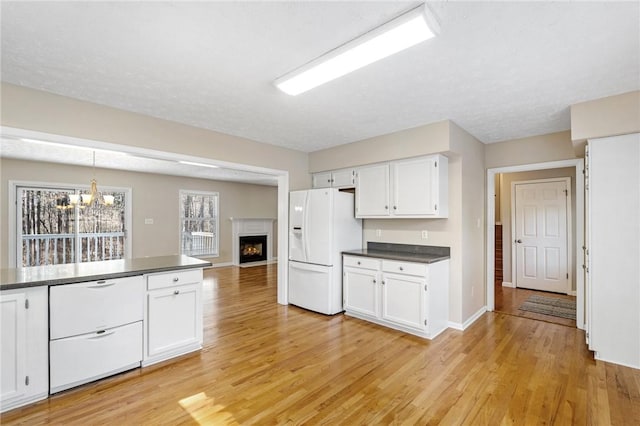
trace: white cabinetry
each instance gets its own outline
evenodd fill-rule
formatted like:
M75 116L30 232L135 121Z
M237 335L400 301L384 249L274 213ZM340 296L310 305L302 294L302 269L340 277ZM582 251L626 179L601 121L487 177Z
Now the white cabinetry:
M1 381L0 396L0 411L5 411L43 399L48 397L48 314L47 304L48 298L46 286L37 287L3 291L0 295L0 340L1 360L0 377Z
M351 256L344 256L344 290L345 298L344 305L346 314L430 339L435 337L448 327L448 260L426 265L422 263L393 261L367 257Z
M145 305L146 317L146 326L144 332L144 366L153 364L183 354L201 349L203 339L202 294L202 269L189 270L147 275L147 292Z
M339 188L353 188L355 185L355 169L349 168L350 169L345 169L314 173L312 176L312 188L318 188L332 187Z
M124 278L110 279L73 284L52 286L49 293L49 311L51 324L49 349L50 377L50 392L54 393L130 369L140 366L142 359L142 330L144 294L144 281L142 275Z
M359 168L356 175L356 216L360 218L378 218L393 217L416 218L442 218L448 216L448 159L441 155L432 155L367 166Z
M589 348L594 351L596 359L640 369L640 261L640 167L640 133L592 140L588 141L587 200L588 236L587 301Z

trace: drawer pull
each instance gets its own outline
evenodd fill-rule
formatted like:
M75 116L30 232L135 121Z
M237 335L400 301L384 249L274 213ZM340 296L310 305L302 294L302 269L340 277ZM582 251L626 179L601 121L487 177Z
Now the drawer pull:
M101 281L97 281L96 285L88 286L88 288L96 288L96 289L108 287L115 285L116 284L115 280L114 282L107 283L107 282L103 280Z
M357 265L361 265L361 262L359 261L357 261Z
M177 278L176 276L174 279L173 277L173 282L178 282L179 280L178 276Z
M376 284L376 279L373 279L373 283Z
M101 330L95 333L97 334L89 339L98 339L106 337L115 333L115 331L106 332L106 330Z
M173 294L176 295L177 295L181 292L179 290L175 290Z
M404 270L402 266L400 266L399 269L401 271L403 271Z

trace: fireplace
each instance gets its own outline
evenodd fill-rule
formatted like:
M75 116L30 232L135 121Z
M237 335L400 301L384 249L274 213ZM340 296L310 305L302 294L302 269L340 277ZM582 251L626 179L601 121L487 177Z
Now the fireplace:
M267 235L257 235L253 236L239 236L239 264L250 262L263 261L267 260Z

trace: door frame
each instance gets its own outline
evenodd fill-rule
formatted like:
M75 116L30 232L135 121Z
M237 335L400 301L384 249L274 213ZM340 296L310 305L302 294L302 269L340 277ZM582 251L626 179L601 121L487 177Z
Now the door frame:
M565 218L567 222L566 242L567 252L567 260L568 284L564 294L571 295L577 295L571 290L573 278L573 269L575 266L572 261L572 249L571 245L572 237L572 210L571 205L572 201L571 192L571 177L559 177L557 178L552 178L516 181L511 181L511 265L511 282L516 289L517 287L516 259L517 260L515 243L516 235L516 229L515 225L516 217L516 185L523 184L552 183L550 182L565 182L567 191Z
M495 311L495 291L494 287L495 271L494 266L495 254L495 179L497 174L569 167L576 167L576 254L580 253L584 246L584 214L585 210L584 199L584 181L581 177L584 172L584 157L575 159L554 161L548 162L488 168L486 186L486 244L485 257L486 263L485 267L486 275L485 279L486 289L486 307L488 311ZM584 282L584 274L576 273L576 285L577 307L576 326L581 329L585 330L585 318L584 299L585 293ZM578 255L574 267L578 268L579 261Z

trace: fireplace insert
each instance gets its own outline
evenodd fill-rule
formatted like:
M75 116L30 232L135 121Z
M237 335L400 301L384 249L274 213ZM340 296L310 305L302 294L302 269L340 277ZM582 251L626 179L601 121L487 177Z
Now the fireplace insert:
M267 260L267 235L258 235L254 236L239 236L239 263L243 263Z

